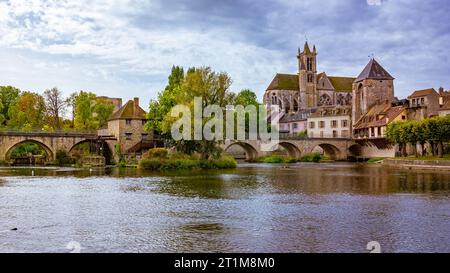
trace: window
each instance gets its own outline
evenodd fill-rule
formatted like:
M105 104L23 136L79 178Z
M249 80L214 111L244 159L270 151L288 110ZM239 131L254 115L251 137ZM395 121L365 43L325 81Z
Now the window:
M145 125L146 124L146 120L142 120L142 125Z
M308 57L307 60L307 69L308 71L312 71L312 58Z
M348 127L348 121L346 120L342 120L341 123L341 127L345 128Z
M131 125L131 119L126 119L126 125Z
M406 116L404 115L402 115L402 120L405 120L406 118Z
M313 75L312 74L308 74L307 77L307 81L310 83L314 82L313 81Z
M332 120L331 123L331 127L333 128L337 128L337 120Z
M320 137L323 138L324 136L324 132L322 130L320 133Z
M375 135L375 132L374 128L370 128L371 136L372 137L376 136Z
M319 128L325 128L325 121L320 121L319 124Z
M412 104L415 105L416 103L416 99L412 99Z
M425 98L421 98L421 103L422 105L425 104Z
M142 133L142 140L148 140L149 138L147 133Z
M310 122L310 129L314 129L315 127L315 122Z
M381 131L381 127L378 127L378 136L380 137L382 135Z
M297 123L293 123L293 129L297 129L298 128L298 124Z
M338 134L336 130L333 130L333 138L337 138L338 136Z
M126 140L131 140L132 134L133 133L125 133L125 136Z

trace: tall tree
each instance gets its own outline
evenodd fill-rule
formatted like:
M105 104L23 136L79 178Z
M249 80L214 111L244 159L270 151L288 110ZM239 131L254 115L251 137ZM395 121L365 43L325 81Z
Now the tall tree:
M64 99L61 92L55 87L54 88L45 90L44 92L44 96L46 103L46 109L47 115L49 119L50 125L54 129L60 130L62 126L61 118L66 110L67 104L67 100Z
M95 103L96 95L90 92L80 91L75 100L75 109L74 128L77 129L86 130L97 129L97 125L93 119L93 115Z
M42 128L44 118L45 114L45 103L44 98L40 95L36 93L30 92L22 92L22 93L14 105L10 105L8 113L10 119L8 122L8 126L12 128L25 130L40 129Z
M73 128L74 128L75 110L76 106L75 105L78 94L79 93L75 92L73 94L72 92L66 100L67 105L70 109L71 113L71 123L70 127Z
M11 86L0 86L0 106L1 104L0 111L0 125L6 125L7 122L10 118L8 111L9 113L9 108L14 105L15 105L18 99L21 92L19 89Z
M107 125L108 118L110 117L114 110L114 104L111 102L104 99L98 98L97 97L94 108L94 112L96 113L95 118L98 122L98 127L100 128L106 125Z

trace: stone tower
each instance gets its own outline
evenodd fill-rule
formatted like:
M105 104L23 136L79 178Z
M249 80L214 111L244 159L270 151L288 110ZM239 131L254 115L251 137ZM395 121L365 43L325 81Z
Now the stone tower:
M366 113L374 104L385 102L394 102L394 78L373 58L372 58L354 82L352 89L352 123L356 124L360 117Z
M316 58L317 54L315 46L313 47L313 51L311 51L307 42L305 42L303 52L299 49L298 51L299 75L300 106L302 108L311 108L317 106L317 65Z

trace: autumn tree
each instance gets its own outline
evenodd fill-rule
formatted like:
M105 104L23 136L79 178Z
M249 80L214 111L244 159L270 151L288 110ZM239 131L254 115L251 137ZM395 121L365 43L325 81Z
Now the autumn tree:
M67 100L64 99L61 92L55 87L44 91L44 96L46 104L46 112L48 120L49 126L54 129L59 130L63 127L61 125L62 123L61 118L66 110L67 104Z
M15 104L10 106L8 111L8 115L10 118L7 125L11 128L24 130L41 129L42 127L46 109L45 108L45 102L44 98L40 95L36 93L30 92L23 92L17 100Z

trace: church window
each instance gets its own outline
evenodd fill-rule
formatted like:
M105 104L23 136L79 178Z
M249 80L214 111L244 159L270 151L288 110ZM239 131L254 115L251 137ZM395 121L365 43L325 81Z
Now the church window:
M307 77L307 82L311 83L312 81L313 83L313 75L312 74L308 74Z
M307 69L308 71L312 71L312 58L308 57L307 60Z
M332 101L330 96L326 94L324 94L320 96L318 105L320 106L325 105L332 105Z

